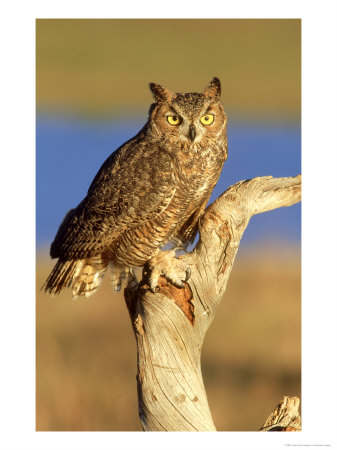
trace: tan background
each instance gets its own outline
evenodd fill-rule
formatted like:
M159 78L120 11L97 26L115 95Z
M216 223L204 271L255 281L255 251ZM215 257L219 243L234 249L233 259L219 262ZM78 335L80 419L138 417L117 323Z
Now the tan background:
M299 120L300 115L301 49L300 35L301 31L300 20L289 19L255 20L145 20L45 20L37 20L37 103L39 108L69 110L91 115L109 113L119 114L147 110L150 96L144 87L150 82L160 83L175 91L199 91L214 75L221 79L223 87L223 99L227 110L238 111L242 114L259 116L282 115Z

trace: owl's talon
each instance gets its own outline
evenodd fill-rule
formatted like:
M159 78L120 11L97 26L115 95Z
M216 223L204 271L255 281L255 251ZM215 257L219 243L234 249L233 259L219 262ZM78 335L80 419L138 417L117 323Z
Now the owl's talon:
M148 266L150 270L149 281L150 288L153 293L159 291L158 284L159 277L163 275L166 279L174 285L179 288L185 288L185 283L190 277L191 273L190 266L181 259L175 257L175 250L170 250L168 251L161 251L156 255L148 262Z
M177 281L172 283L174 284L178 287L180 288L184 288L184 283L181 281Z
M159 287L157 286L151 286L150 284L150 289L152 293L155 293L159 291Z

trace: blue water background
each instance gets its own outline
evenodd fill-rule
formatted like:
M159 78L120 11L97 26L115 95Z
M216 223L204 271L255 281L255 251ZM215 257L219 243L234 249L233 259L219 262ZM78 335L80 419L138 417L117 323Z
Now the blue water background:
M36 189L36 237L38 246L50 244L66 212L78 204L84 197L93 178L103 162L118 147L137 133L146 121L135 119L121 122L117 120L91 121L68 117L48 116L38 116L36 126L36 166L37 170ZM213 201L227 188L238 181L259 176L271 175L275 177L295 176L301 172L301 133L299 124L243 123L232 121L228 127L229 154L218 183L209 202ZM241 247L273 240L295 244L300 243L301 215L300 203L292 206L257 215L252 218L241 242Z

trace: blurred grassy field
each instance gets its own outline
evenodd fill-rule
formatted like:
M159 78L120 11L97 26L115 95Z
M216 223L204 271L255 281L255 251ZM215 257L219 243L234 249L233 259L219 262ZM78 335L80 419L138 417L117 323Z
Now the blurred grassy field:
M218 430L231 431L257 430L283 395L301 395L300 369L300 263L298 250L276 250L272 252L272 248L245 253L236 260L226 293L219 308L214 322L207 333L202 354L202 365L205 384L211 410ZM138 415L136 384L136 345L124 300L121 296L112 292L107 278L100 290L92 299L73 300L68 292L55 299L37 291L37 430L89 430L103 430L122 431L141 430ZM37 289L41 287L53 264L45 255L38 253L37 266Z
M246 20L230 19L94 19L39 19L36 28L36 50L37 60L36 69L37 104L40 111L51 110L93 116L108 114L126 115L142 113L148 108L151 97L147 85L152 81L163 84L174 91L201 91L214 75L221 79L223 87L223 100L226 110L254 119L271 115L299 121L301 97L301 21L296 19L250 19Z

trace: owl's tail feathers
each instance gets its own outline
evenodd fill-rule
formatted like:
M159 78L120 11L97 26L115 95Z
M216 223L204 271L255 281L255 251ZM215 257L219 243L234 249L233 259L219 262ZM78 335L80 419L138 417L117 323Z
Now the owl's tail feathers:
M45 291L53 295L59 294L61 290L68 287L72 286L72 293L73 297L82 296L88 297L94 294L102 283L103 277L108 265L108 260L104 259L100 256L96 256L80 260L58 261L48 278L45 284Z
M126 267L121 267L114 264L110 261L109 265L111 273L111 284L115 292L117 292L121 290L122 285L126 286L130 289L136 289L138 286L138 282L135 274L132 268Z
M69 286L76 270L77 265L78 261L71 260L67 261L58 260L52 271L46 281L43 287L45 291L52 295L56 295L60 293L63 289Z

